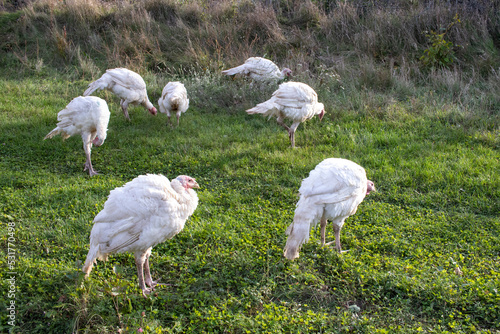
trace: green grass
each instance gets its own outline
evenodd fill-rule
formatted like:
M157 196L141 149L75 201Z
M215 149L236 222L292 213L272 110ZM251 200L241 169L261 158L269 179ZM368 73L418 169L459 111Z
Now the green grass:
M300 125L296 135L297 150L291 149L287 133L272 120L244 113L246 108L269 97L272 87L260 92L248 88L247 84L207 74L184 79L192 102L189 111L180 118L180 128L167 128L164 114L153 118L141 107L130 108L131 123L124 119L116 97L104 92L97 94L107 99L112 114L105 144L92 150L93 165L101 174L90 179L83 169L85 159L80 138L41 140L56 125L56 113L85 89L88 82L61 73L54 76L34 75L5 77L0 80L0 187L0 219L2 223L0 286L7 292L7 226L15 225L17 308L15 333L136 333L139 327L147 333L305 333L309 332L418 333L496 333L500 331L499 255L500 251L500 179L498 130L461 117L462 106L412 101L375 104L376 98L351 97L356 93L348 87L345 95L319 95L327 104L327 117L320 123L316 118ZM179 235L153 248L152 275L171 285L159 287L149 299L143 299L139 288L132 254L112 255L108 262L99 262L86 281L79 270L86 256L93 217L101 210L109 191L144 173L161 173L171 179L182 173L198 179L200 204ZM286 239L284 231L292 220L300 182L319 162L328 157L344 157L363 165L379 191L368 196L342 230L342 244L352 251L339 255L333 249L318 247L319 231L313 231L311 241L303 247L300 258L292 263L281 256ZM156 104L162 85L173 78L146 76L152 101ZM0 331L9 332L7 313L2 310ZM9 302L6 294L0 305L5 310ZM464 272L461 276L454 273L457 266ZM331 225L326 238L333 239ZM363 105L358 110L345 105Z
M360 1L213 2L165 0L129 1L42 1L22 5L3 1L0 6L0 146L0 287L4 293L0 303L0 333L136 333L140 327L146 333L500 333L500 176L500 107L498 58L499 17L495 7L473 1L450 4L405 1L395 4ZM162 173L170 179L185 173L198 179L200 204L179 235L153 249L152 273L164 283L148 300L141 297L132 254L114 255L94 268L88 281L80 271L94 217L102 208L110 191L144 173ZM56 124L56 114L107 68L125 66L143 75L154 105L167 81L184 81L192 104L176 129L168 128L165 115L151 116L141 107L130 108L131 123L124 119L115 95L99 92L108 102L112 115L105 144L92 150L93 165L102 174L91 178L82 170L85 159L80 138L41 140ZM342 230L342 246L352 251L340 255L328 248L319 248L317 230L294 263L282 258L286 228L292 221L300 182L321 160L332 157L348 158L363 166L379 191L368 196ZM221 77L220 70L241 63L249 56L265 56L294 70L294 80L311 84L328 110L322 123L315 119L300 125L295 138L299 149L292 150L286 133L275 121L243 112L269 97L276 87L252 88L248 82ZM454 59L443 68L428 67L418 59L432 48L427 31L442 31L457 15L460 20L445 36ZM10 327L8 315L11 269L16 271L16 327ZM15 249L16 263L9 269L8 244ZM334 239L330 226L327 239Z

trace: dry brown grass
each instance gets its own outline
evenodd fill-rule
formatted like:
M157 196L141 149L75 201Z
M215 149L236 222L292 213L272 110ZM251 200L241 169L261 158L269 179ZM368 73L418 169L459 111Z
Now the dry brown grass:
M310 83L332 96L337 93L347 94L343 103L353 107L364 105L358 99L373 99L373 105L380 105L380 94L386 94L387 105L391 99L406 100L408 96L421 94L421 90L432 89L458 104L471 104L490 113L498 112L500 101L493 92L498 88L498 64L500 60L500 17L495 6L484 0L472 0L454 4L448 3L400 1L372 2L358 0L342 1L307 1L289 0L276 2L241 0L205 1L155 0L136 1L126 0L70 0L63 2L52 0L27 2L6 39L7 43L0 50L6 50L5 64L10 58L27 70L40 71L47 67L73 67L81 77L94 78L107 68L122 66L143 73L150 72L159 74L180 76L210 72L219 74L222 69L239 64L251 56L264 56L294 71L295 79ZM425 49L430 47L428 32L439 32L453 21L456 15L461 20L446 33L445 40L452 42L454 59L446 69L426 68L419 60ZM334 73L340 77L327 81L324 73ZM360 94L358 90L371 90L377 94ZM332 97L331 103L338 104Z
M59 55L67 61L73 60L72 53L67 49L79 46L81 51L95 56L108 64L122 63L154 70L164 70L165 64L180 64L185 67L194 64L216 69L224 65L234 65L253 55L265 55L279 62L291 62L311 69L319 59L326 60L352 51L356 58L367 56L378 62L388 62L394 58L401 64L403 56L407 62L417 59L428 45L426 31L436 31L450 23L457 13L463 24L455 26L447 35L454 45L461 45L456 51L461 62L470 61L471 55L485 48L485 40L493 44L500 25L493 9L485 7L484 1L473 1L453 6L448 4L438 5L432 3L395 1L380 5L358 1L319 2L290 0L277 3L254 1L188 1L166 0L126 1L71 0L63 3L55 0L43 0L31 3L24 9L27 29L37 33L32 38L50 38ZM491 50L484 50L484 67L492 64ZM49 18L49 29L45 29L47 19L41 19L44 15Z

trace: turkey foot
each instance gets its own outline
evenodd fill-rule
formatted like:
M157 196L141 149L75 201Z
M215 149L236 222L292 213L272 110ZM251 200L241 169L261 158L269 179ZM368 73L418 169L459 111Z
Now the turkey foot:
M153 281L151 276L149 262L149 258L150 256L149 253L146 257L144 264L145 278L144 276L145 284L150 287L153 292L156 285L157 285L158 281Z
M340 253L346 253L350 251L351 250L344 250L340 249L335 246L334 248ZM324 246L329 246L335 243L335 241L330 242L326 243L325 242Z
M154 291L156 286L158 285L158 280L154 281L152 281L150 277L149 281L146 277L145 284L150 287L152 291Z
M92 178L92 176L100 174L97 172L99 171L94 170L91 163L90 162L86 162L84 165L84 171L89 171L89 174Z
M149 296L146 296L150 294L152 290L149 288L144 288L143 290L142 288L142 293L143 297L147 299L148 297Z

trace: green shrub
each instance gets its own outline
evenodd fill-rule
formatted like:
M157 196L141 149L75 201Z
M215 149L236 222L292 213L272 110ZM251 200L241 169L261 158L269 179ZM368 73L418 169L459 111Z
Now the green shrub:
M460 19L458 18L458 14L456 14L453 21L445 28L440 28L441 33L432 30L428 33L426 35L431 46L424 51L424 55L421 56L420 59L423 64L428 67L442 67L446 68L450 66L454 62L455 58L454 48L460 47L459 45L455 45L453 42L445 40L445 36L455 24L460 23Z

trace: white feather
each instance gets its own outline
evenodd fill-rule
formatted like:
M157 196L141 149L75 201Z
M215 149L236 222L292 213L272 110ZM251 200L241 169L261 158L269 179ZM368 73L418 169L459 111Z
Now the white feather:
M98 97L93 96L85 97L80 96L75 98L62 110L58 113L57 118L58 122L56 127L44 137L44 139L51 138L59 134L64 140L74 135L81 135L87 159L86 166L91 176L95 174L92 168L90 160L90 153L93 141L98 146L103 144L107 136L107 130L110 114L106 101Z
M106 260L107 256L113 253L131 252L135 254L142 254L155 245L173 237L182 230L187 219L192 215L198 204L198 198L194 189L187 189L176 179L170 181L162 175L155 175L150 174L140 176L122 186L111 191L102 211L94 218L94 224L90 237L90 249L83 270L88 276L96 259Z
M142 105L153 114L156 114L156 109L150 101L147 94L146 83L140 75L130 70L123 68L116 68L114 69L109 69L97 80L89 84L88 88L83 95L87 96L98 90L108 90L112 92L121 99L122 108L127 109L128 104L138 105Z
M270 60L264 58L258 57L251 57L246 60L244 64L227 70L222 71L223 74L230 75L240 74L251 78L256 81L275 81L279 80L284 79L285 75L290 75L291 71L286 68L280 70L278 66Z
M178 121L181 113L185 113L189 106L189 100L187 95L187 91L185 87L182 83L178 82L170 82L163 88L162 95L158 101L160 112L167 114L170 122L171 112L175 113Z
M277 121L291 133L292 146L294 147L293 134L298 126L303 122L310 119L316 115L320 115L321 118L324 113L324 107L323 103L319 103L317 94L311 87L306 84L298 82L288 82L280 85L269 100L265 101L246 111L249 114L261 114L269 117L273 116L277 117ZM284 119L291 119L292 125L288 128L283 122Z
M330 158L321 162L310 173L308 178L304 179L299 190L300 198L297 205L293 222L286 231L288 237L284 252L284 256L290 259L298 258L301 245L308 241L310 228L316 225L322 217L342 227L345 219L356 212L358 206L366 196L368 182L365 170L357 164L349 160L334 158Z

